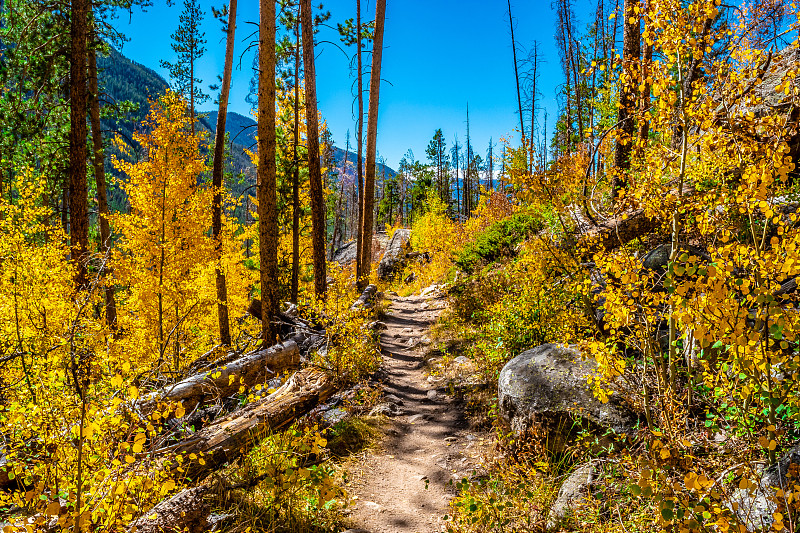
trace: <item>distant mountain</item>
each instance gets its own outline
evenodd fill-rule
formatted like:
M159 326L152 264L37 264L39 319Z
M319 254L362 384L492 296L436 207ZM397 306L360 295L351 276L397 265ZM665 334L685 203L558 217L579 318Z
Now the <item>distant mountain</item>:
M256 139L256 130L257 122L253 119L234 112L229 112L226 121L226 131L234 142L245 146L251 149L255 149ZM216 130L217 111L202 112L206 118L202 120L204 124L209 130L213 134ZM343 164L346 151L334 146L335 157L338 167ZM385 170L387 179L396 176L396 171L385 165L378 165L379 172ZM353 164L357 160L357 155L351 151L347 156L349 164Z
M120 119L109 118L103 120L103 129L107 139L113 135L119 135L128 143L133 143L133 133L138 129L150 110L149 100L158 99L170 86L163 77L153 70L126 57L118 51L112 48L109 57L98 57L99 82L104 94L103 102L105 106L118 106L125 101L133 103L133 109L119 114ZM233 194L238 196L244 189L255 183L255 169L245 149L254 150L256 141L256 121L249 117L233 112L229 112L226 121L226 130L233 145L231 149L232 166L235 173L244 175L244 180L232 185ZM216 128L217 110L198 113L200 125L209 132L209 144L213 141ZM112 209L117 210L125 209L127 202L123 192L116 186L111 186L109 199ZM111 158L107 157L106 171L113 176L124 179L111 165ZM335 147L335 155L338 166L343 163L345 151ZM385 170L387 177L392 177L397 173L389 167L378 167ZM108 155L121 155L115 147L111 146L108 151ZM356 155L352 152L347 156L351 164L356 160Z

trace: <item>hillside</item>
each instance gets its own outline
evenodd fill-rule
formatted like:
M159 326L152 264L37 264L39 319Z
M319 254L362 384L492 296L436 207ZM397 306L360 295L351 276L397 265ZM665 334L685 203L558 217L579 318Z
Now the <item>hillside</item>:
M98 58L99 82L105 93L104 104L112 109L116 107L117 118L108 118L103 121L103 128L107 139L112 135L119 135L126 143L132 143L133 133L150 110L149 99L156 98L165 92L170 85L162 76L150 68L131 60L115 49L111 48L110 56ZM230 171L235 175L244 176L230 185L234 195L240 194L246 187L255 183L255 171L249 156L245 153L245 149L254 149L256 140L256 121L251 118L235 112L228 112L226 124L226 131L233 143L231 151L232 161ZM199 123L207 132L210 143L216 131L217 111L207 111L199 113ZM111 206L115 211L125 208L126 200L118 186L112 186L110 193ZM345 157L345 151L335 147L337 164L341 165ZM106 163L106 171L119 178L119 173L113 168L110 156ZM381 172L385 171L387 177L392 177L397 173L388 166L380 165ZM119 151L111 146L109 153L119 156ZM347 159L352 162L357 157L351 151ZM130 102L131 106L119 107L125 102Z
M226 130L234 142L247 147L254 148L256 140L256 121L249 117L233 112L229 112L226 124ZM353 151L347 152L339 147L334 147L337 165L341 166L347 153L347 158L350 163L354 162L357 157ZM206 118L201 120L205 126L213 133L216 131L216 123L217 111L208 111L202 113ZM396 175L396 171L387 165L378 164L379 173L385 172L387 178L391 178Z

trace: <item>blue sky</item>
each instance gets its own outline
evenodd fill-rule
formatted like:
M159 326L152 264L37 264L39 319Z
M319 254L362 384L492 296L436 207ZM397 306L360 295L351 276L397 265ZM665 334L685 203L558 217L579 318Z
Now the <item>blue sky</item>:
M393 168L410 148L418 159L425 160L425 149L436 128L442 128L449 146L456 134L462 143L466 134L466 110L469 103L471 137L476 153L485 154L491 137L498 146L501 137L517 137L518 118L506 0L387 0L387 6L379 126L378 151ZM344 148L346 131L355 132L349 60L339 48L324 41L339 42L335 24L355 15L355 1L329 0L324 6L332 15L329 25L318 34L317 67L319 109L332 131L337 145ZM544 62L541 66L539 84L540 124L547 111L549 131L557 115L556 88L562 81L555 41L555 15L549 2L512 0L517 40L521 56L537 39ZM169 38L176 28L183 0L168 8L163 0L155 0L156 5L145 12L122 13L114 25L130 38L121 51L127 56L167 76L166 71L159 66L159 59L174 60ZM205 86L215 81L222 70L225 44L219 23L212 17L210 7L219 3L200 0L205 13L206 53L197 68ZM241 68L234 71L229 110L250 114L250 106L245 102L252 73L252 53L241 58ZM240 0L237 33L237 57L245 50L258 19L258 0ZM575 5L580 27L584 28L591 8L585 0L581 0ZM363 18L372 19L374 11L374 0L362 0Z

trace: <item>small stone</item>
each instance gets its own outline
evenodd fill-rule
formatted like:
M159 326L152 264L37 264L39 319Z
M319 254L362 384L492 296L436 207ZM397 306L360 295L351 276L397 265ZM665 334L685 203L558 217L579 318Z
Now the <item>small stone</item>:
M470 362L468 357L464 356L459 356L455 358L454 357L453 362L459 365L465 365L469 363Z
M369 413L369 416L382 416L393 417L402 414L402 412L397 405L386 403L382 403L373 408Z
M429 390L426 395L429 400L436 400L438 396L438 392L435 390Z
M336 407L338 408L333 408L326 411L322 414L322 417L325 422L330 425L334 425L339 422L343 420L348 417L348 412L344 409Z
M439 286L434 284L428 287L421 291L421 296L425 297L426 296L431 295L439 291Z
M364 503L366 507L374 511L377 511L381 509L381 507L379 504L369 501L365 501Z
M398 396L391 394L384 396L384 398L387 402L392 403L399 405L403 405L404 404L403 400L398 397Z
M449 436L444 439L445 442L452 443L456 442L458 440L457 437L451 436Z

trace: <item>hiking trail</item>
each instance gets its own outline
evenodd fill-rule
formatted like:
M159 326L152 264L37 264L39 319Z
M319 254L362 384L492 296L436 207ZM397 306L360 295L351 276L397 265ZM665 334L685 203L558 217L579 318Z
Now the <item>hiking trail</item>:
M353 531L376 533L427 533L444 531L444 516L449 513L448 503L456 492L455 483L471 475L478 466L489 439L472 429L458 400L447 394L447 389L434 377L429 378L424 353L429 344L428 331L446 305L446 299L435 292L426 296L392 297L383 321L385 328L380 339L383 360L379 374L384 390L384 402L379 407L388 417L383 429L384 435L379 445L368 452L363 460L350 466L348 493L354 498L351 518L355 525Z

